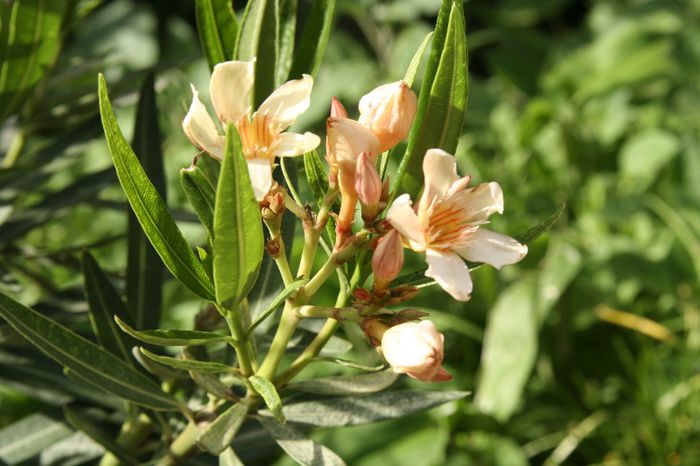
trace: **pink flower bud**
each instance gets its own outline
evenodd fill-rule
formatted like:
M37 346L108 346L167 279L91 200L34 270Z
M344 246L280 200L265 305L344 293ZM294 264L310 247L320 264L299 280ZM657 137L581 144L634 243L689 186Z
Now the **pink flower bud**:
M395 372L404 373L415 379L428 382L437 382L450 380L451 376L441 366L444 355L443 345L444 335L438 332L433 323L427 319L419 322L407 322L388 328L381 338L381 347L385 358Z
M380 153L393 147L407 137L415 116L417 104L417 97L405 81L398 81L393 83L383 85L378 87L361 98L359 105L360 115L359 122L374 132L380 141Z
M348 114L346 110L340 101L336 97L332 97L330 112L330 118L348 118Z
M374 276L375 289L385 289L389 283L397 277L401 270L404 260L403 247L399 233L395 230L392 230L380 238L372 256L372 269Z
M381 199L383 186L373 160L366 152L362 152L356 162L355 190L363 207L363 212L368 214L366 217L376 218L377 211L377 207Z

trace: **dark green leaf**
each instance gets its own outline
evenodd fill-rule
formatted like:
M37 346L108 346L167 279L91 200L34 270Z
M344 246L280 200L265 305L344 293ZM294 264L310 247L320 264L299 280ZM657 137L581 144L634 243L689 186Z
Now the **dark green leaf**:
M0 430L0 464L16 465L41 453L44 449L69 435L73 432L65 423L54 419L44 414L38 413L24 418Z
M419 68L428 45L430 42L434 32L429 32L425 37L416 51L410 62L403 79L411 88L413 86L414 80Z
M185 240L167 209L164 201L148 178L134 153L124 138L119 128L108 97L106 84L104 77L99 75L99 96L101 117L109 149L122 187L131 206L147 236L165 264L174 276L198 295L208 300L214 300L214 290L212 284L203 267Z
M266 378L255 375L248 379L253 388L263 399L267 407L278 422L285 423L285 418L282 409L281 400L273 383Z
M293 459L299 464L303 466L345 466L345 462L335 453L326 447L310 439L299 432L286 425L284 425L272 418L260 417L259 421L281 448Z
M196 441L199 447L214 455L219 455L230 446L234 438L244 421L249 409L248 405L242 402L233 405L220 415L200 433Z
M235 40L238 30L238 23L233 9L232 0L195 0L195 6L196 20L201 44L211 70L216 64L233 59Z
M260 211L252 187L246 162L241 148L239 136L231 125L227 131L227 142L216 195L216 203L214 215L214 247L213 270L217 302L223 303L233 298L236 302L245 297L255 283L264 252L264 240Z
M80 378L107 392L137 404L160 410L179 409L179 403L161 390L151 379L132 368L120 359L100 347L36 312L18 303L0 292L0 315L28 340L48 356L75 372Z
M391 370L385 370L380 372L348 376L343 376L327 377L305 380L293 383L287 385L288 388L305 392L324 395L338 396L347 395L361 395L381 391L392 385L400 375Z
M231 401L236 401L238 398L232 390L220 380L218 376L210 373L205 373L193 371L190 371L189 374L193 381L201 388L207 392L219 398Z
M291 70L289 76L292 78L300 78L305 73L315 77L321 65L330 34L336 2L336 0L315 0L307 20L297 49L294 58Z
M127 464L136 464L137 460L123 447L115 442L112 434L106 432L84 413L70 406L64 406L63 411L66 421L77 430L81 431L116 457Z
M244 463L238 457L235 453L232 448L229 447L223 452L219 455L219 466L244 466Z
M552 227L557 221L565 210L567 203L563 203L556 211L539 224L521 233L514 236L516 240L523 244L531 243Z
M276 70L275 87L278 87L286 81L287 81L292 64L294 49L294 43L296 27L297 11L297 0L279 0L279 24L278 53Z
M328 427L356 425L364 424L401 417L446 403L464 398L469 392L440 390L429 391L421 390L399 390L368 395L336 398L332 398L324 400L295 403L285 405L284 414L288 422L300 423Z
M255 320L250 326L248 330L248 335L252 334L255 328L263 322L268 317L273 314L278 307L292 294L304 285L307 280L303 279L299 279L294 281L277 295L267 309L258 315Z
M232 342L232 337L214 332L185 330L167 330L159 329L138 331L132 328L116 315L114 319L122 330L136 339L143 342L155 345L166 346L182 346L201 345L225 342Z
M236 46L236 56L238 60L251 60L255 57L255 82L253 102L257 108L274 89L279 44L277 35L279 26L279 0L250 0L244 12Z
M180 169L180 180L184 191L195 211L199 219L209 235L210 239L214 239L214 211L216 191L216 185L212 183L210 179L199 166L192 165L191 167Z
M61 28L66 9L67 2L58 2L51 0L16 0L12 3L4 2L0 6L2 10L2 28L0 28L0 101L2 105L0 109L0 122L17 110L30 99L32 89L44 79L57 57L62 43Z
M134 344L129 337L119 330L115 323L115 318L131 320L119 295L99 265L88 251L84 251L82 257L82 263L85 282L85 292L89 307L89 314L93 330L102 347L123 360L133 367L130 349Z
M318 152L315 149L314 151L304 154L303 158L306 177L309 185L316 201L319 205L323 200L328 189L328 180L325 167L319 156Z
M162 299L162 287L165 271L157 252L149 242L147 237L142 231L136 216L130 211L128 227L127 286L127 304L134 318L134 325L139 329L156 327L160 322ZM162 199L167 199L161 142L153 74L149 73L142 84L136 118L133 142L133 146L145 173Z
M235 372L234 368L221 363L206 361L202 361L190 359L183 359L158 355L143 348L140 348L142 354L150 359L154 361L174 368L183 370L210 373Z
M414 200L420 191L423 181L422 162L426 149L439 148L454 154L462 128L468 93L467 58L465 23L462 2L453 0L443 0L432 41L432 49L425 71L419 98L417 114L410 133L407 148L398 170L394 185L392 199L398 193L409 193Z

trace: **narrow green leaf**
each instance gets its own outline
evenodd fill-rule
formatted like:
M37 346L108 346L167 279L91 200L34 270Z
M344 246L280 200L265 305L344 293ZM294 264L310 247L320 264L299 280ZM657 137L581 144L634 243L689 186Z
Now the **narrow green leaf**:
M400 164L392 192L392 199L399 193L409 193L413 199L417 196L423 183L422 160L427 149L432 148L439 148L454 154L462 128L468 93L467 54L465 24L462 2L455 0L443 0L432 41L432 49L425 71L419 98L417 114L410 132L406 152Z
M231 401L236 401L238 398L236 394L225 384L220 380L218 376L210 373L205 373L193 371L190 371L189 374L192 380L201 388L205 391L219 398Z
M287 421L318 426L330 427L366 424L383 420L397 418L463 398L469 394L469 392L440 390L430 391L420 390L399 390L362 396L353 396L295 403L286 405L284 411Z
M244 466L244 463L238 457L235 453L232 448L229 447L223 452L219 455L219 466Z
M140 347L141 354L154 361L174 368L183 370L210 373L235 372L234 368L221 363L206 361L202 361L190 359L183 359L158 355Z
M142 342L162 346L186 346L210 344L233 341L230 336L214 332L187 330L169 330L161 329L145 330L139 331L132 328L119 317L115 315L114 319L120 328L125 332L134 338Z
M26 417L0 430L0 464L14 465L30 459L39 454L46 448L70 435L73 431L64 422L56 420L44 414L38 413Z
M326 447L310 439L287 425L284 425L272 418L260 417L259 421L281 448L294 460L299 464L303 466L345 466L345 462L334 452Z
M523 244L529 244L538 238L553 226L558 220L566 208L566 203L562 203L560 207L542 222L526 231L514 236L516 240Z
M327 377L305 380L293 383L287 385L288 388L305 392L310 393L335 396L350 395L362 395L381 391L392 385L398 379L399 374L391 370L385 370L380 372L348 376L341 376Z
M31 99L31 92L46 76L51 69L59 53L62 41L61 34L62 21L66 11L67 2L58 2L50 0L16 0L10 3L4 2L1 6L4 13L0 27L0 103L0 123L8 116L14 113L24 104Z
M157 252L150 243L139 225L139 221L133 212L129 212L128 233L127 284L126 288L127 304L134 318L134 324L138 329L155 327L159 325L162 303L162 287L165 271ZM154 83L154 75L150 72L142 83L136 117L133 141L133 146L145 173L162 199L167 199L160 130L158 122L158 113Z
M227 142L216 195L216 204L214 214L214 246L213 271L217 302L223 303L233 298L236 302L245 297L255 283L264 252L264 240L260 211L252 187L246 162L241 147L237 131L231 125L227 131Z
M75 372L82 379L107 392L137 404L159 410L179 409L179 403L160 389L151 379L132 368L120 359L98 346L35 311L20 304L0 292L0 315L23 336L48 356Z
M104 77L99 75L99 99L102 122L110 152L122 187L131 206L147 236L167 267L176 278L198 295L207 300L214 300L214 292L212 284L203 267L185 240L171 216L164 202L142 168L136 156L126 141L118 126L108 95Z
M254 389L263 399L267 407L278 422L285 423L285 417L282 411L282 404L278 393L273 383L267 379L256 375L254 375L248 379Z
M249 408L247 404L240 402L233 405L220 415L200 433L196 441L197 445L201 448L214 455L219 455L230 446L235 436L245 420Z
M248 330L248 335L251 335L255 328L263 322L268 317L273 314L278 307L292 294L304 285L308 281L304 279L297 279L278 294L270 304L267 309L258 315L255 320L250 326Z
M315 149L314 151L304 154L303 159L306 178L317 204L321 203L328 189L328 179L326 174L325 167L318 153Z
M195 11L198 31L202 47L211 70L216 64L233 59L235 40L238 30L238 23L233 8L232 0L195 0Z
M63 407L63 411L66 421L77 430L81 431L116 457L127 464L136 464L139 462L125 448L115 442L112 434L106 432L101 428L86 415L80 411L68 405Z
M299 44L295 53L294 58L289 76L292 78L298 78L305 73L315 77L319 71L326 48L330 34L336 2L336 0L315 0L307 19Z
M275 87L278 87L288 79L292 64L294 51L294 42L296 29L297 9L297 0L279 0L279 17L278 46L278 51L275 82Z
M102 347L123 360L133 367L130 349L134 345L130 338L118 329L115 323L115 318L130 320L129 316L120 296L98 264L88 251L84 251L82 255L82 264L85 283L85 292L89 307L89 314L91 323L96 336Z
M431 39L433 35L432 31L427 34L416 51L410 62L403 79L411 88L413 86L414 80L419 68L428 45L430 44Z
M279 15L279 0L250 0L245 9L242 20L236 47L236 56L238 60L251 60L255 58L255 84L253 101L256 109L274 89L279 45L278 45Z
M180 181L184 191L195 211L200 221L208 233L210 240L214 239L214 211L216 191L216 187L200 167L194 165L180 170Z
M156 362L144 356L140 351L140 347L137 346L132 348L132 355L142 368L159 379L167 381L168 380L184 380L189 378L188 375L179 370L170 367Z

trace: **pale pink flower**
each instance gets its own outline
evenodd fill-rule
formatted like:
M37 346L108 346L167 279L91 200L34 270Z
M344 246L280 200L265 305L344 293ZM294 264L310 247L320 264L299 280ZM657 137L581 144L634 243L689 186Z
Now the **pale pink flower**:
M414 251L425 252L428 265L426 276L433 278L441 287L456 299L463 301L470 299L472 283L468 268L463 259L474 262L484 262L497 268L520 261L527 254L527 247L510 237L482 228L491 214L503 212L503 195L500 187L496 182L484 183L468 189L470 177L458 178L454 157L441 149L430 149L426 153L423 163L425 186L416 210L412 207L409 195L405 194L397 197L388 210L386 218L402 235L407 245Z
M381 338L381 347L383 355L395 372L404 373L415 379L428 382L437 382L450 380L451 376L441 366L444 356L444 335L438 332L434 324L429 319L418 322L407 322L388 328Z
M381 85L361 98L359 105L360 115L359 122L371 130L378 138L380 142L379 152L383 152L395 146L408 135L416 113L417 103L417 97L405 81L398 81L392 83Z
M393 229L379 239L376 247L373 253L371 264L374 277L375 288L380 289L386 288L389 283L397 277L401 270L403 265L404 259L403 247L399 233Z
M268 192L272 184L272 167L276 156L288 157L301 155L314 149L320 144L320 137L309 132L302 134L283 131L291 126L299 115L308 109L313 81L311 76L305 75L300 79L288 81L272 93L260 106L256 112L252 113L251 95L254 84L254 62L230 61L215 65L210 82L210 96L217 118L225 130L229 123L234 123L240 135L243 151L246 157L253 188L257 199L261 200ZM225 141L201 100L197 91L192 85L193 101L182 125L185 133L192 143L200 149L219 159L223 157Z

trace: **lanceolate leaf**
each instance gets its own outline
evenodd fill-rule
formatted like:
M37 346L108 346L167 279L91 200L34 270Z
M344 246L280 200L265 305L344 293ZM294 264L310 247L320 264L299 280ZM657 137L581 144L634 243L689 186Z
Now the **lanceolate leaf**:
M304 154L303 158L306 177L315 199L319 205L322 201L328 188L328 180L325 167L316 150L305 154Z
M155 345L166 346L186 346L199 345L228 342L232 340L230 336L213 332L184 330L167 330L159 329L138 331L132 328L116 315L114 319L122 330L136 339L143 342Z
M0 464L7 465L19 464L37 455L47 447L68 436L73 432L65 423L54 419L44 414L38 413L24 418L0 430Z
M89 314L93 329L102 347L123 360L133 367L130 349L134 345L130 338L119 330L115 322L115 318L130 320L125 307L119 295L95 260L88 251L84 251L82 257L83 272L85 279L85 292L89 306Z
M292 78L300 78L303 73L309 74L315 77L320 67L326 48L332 25L336 0L315 0L305 25L299 44L295 53L291 71L289 75Z
M263 399L268 408L278 422L285 423L285 418L282 409L282 404L278 393L273 383L263 377L253 375L248 380L254 389Z
M159 410L179 409L179 405L177 401L166 394L151 379L132 368L120 359L100 347L47 318L37 312L18 303L0 292L0 315L22 335L48 356L72 371L80 378L107 392L137 404Z
M162 301L162 287L165 271L157 252L149 242L133 212L129 212L127 271L127 304L133 316L136 328L146 328L159 325ZM136 118L133 142L134 151L138 156L146 175L153 185L162 199L166 199L166 189L161 142L153 74L149 74L142 84Z
M233 9L232 0L196 0L195 7L197 26L201 44L211 70L216 64L233 59L235 40L238 31L238 23Z
M469 392L437 390L432 391L420 390L399 390L368 395L336 398L331 398L326 400L302 402L285 405L284 411L287 421L325 427L359 425L383 420L396 418L437 406L444 403L461 399L468 395Z
M288 78L292 63L294 51L294 43L296 27L297 11L297 0L279 0L279 16L278 49L275 83L275 87L278 87L285 82Z
M238 60L250 60L256 58L255 85L253 102L257 108L274 89L278 52L279 0L250 0L245 9L236 46L236 56Z
M185 240L167 209L165 203L147 176L133 151L129 146L119 128L108 97L106 84L104 77L99 75L99 100L103 126L108 145L120 182L128 200L145 233L167 267L176 278L198 295L208 300L214 300L214 290L212 284L203 267Z
M514 236L515 239L524 244L530 243L538 238L553 226L558 220L566 208L566 203L562 203L562 205L552 214L539 224L531 228L524 232Z
M348 376L339 376L319 378L305 380L287 385L288 388L305 392L318 394L335 396L348 395L362 395L381 391L389 387L396 381L399 375L391 370L386 370L380 372Z
M299 464L303 466L345 466L344 462L336 453L324 446L310 439L287 425L284 425L272 418L260 417L259 421L281 448L293 459Z
M135 464L139 462L123 447L115 442L112 435L101 428L91 419L86 415L77 409L70 406L64 406L63 411L67 422L76 429L82 432L115 456L127 464Z
M234 438L244 421L249 409L247 404L240 402L233 405L220 415L209 425L202 431L196 441L198 446L214 455L219 455L230 446Z
M184 191L195 211L199 219L209 235L210 239L214 239L214 211L216 190L216 186L199 166L194 165L180 170L180 180Z
M234 372L235 369L227 365L215 362L194 360L190 359L182 359L166 356L158 355L140 347L140 349L143 355L154 361L177 369L209 373L215 373Z
M409 136L407 149L401 162L393 188L393 198L399 193L408 193L415 199L423 184L422 161L427 148L440 148L454 154L462 128L468 93L467 58L465 23L462 2L455 0L443 0L432 41L432 49L425 71L418 103L418 111Z
M237 131L231 125L227 131L227 143L216 195L216 203L214 215L214 248L213 271L217 302L222 303L233 298L236 302L245 297L255 283L264 252L264 241L260 211L252 187L246 162L241 147Z

